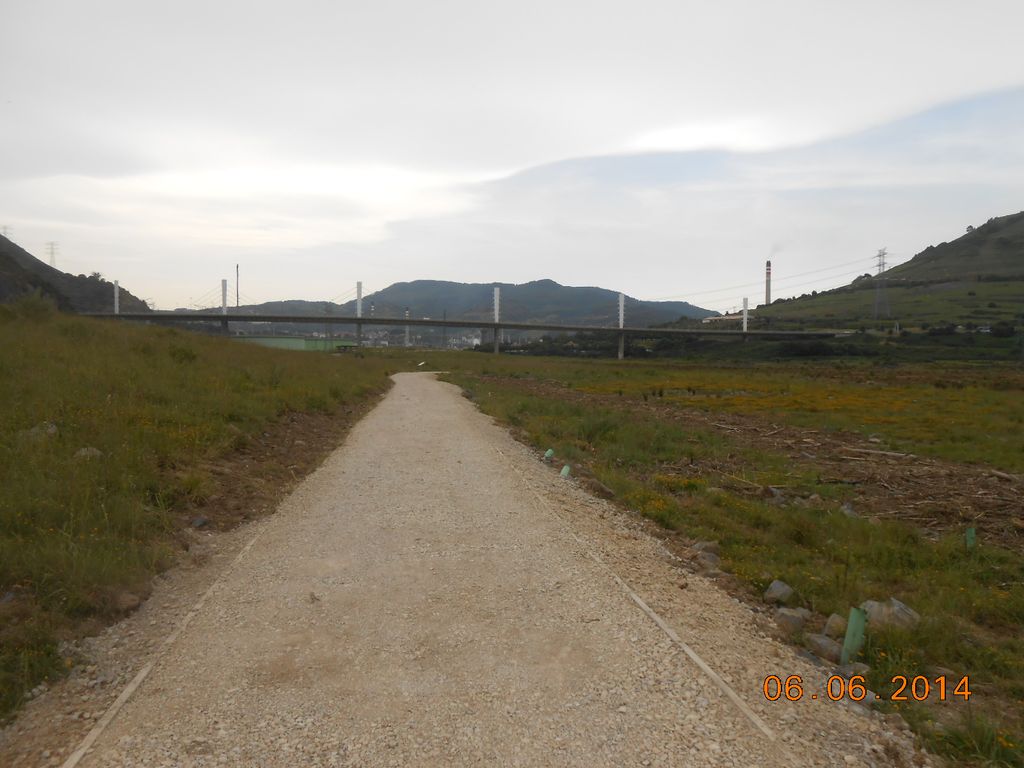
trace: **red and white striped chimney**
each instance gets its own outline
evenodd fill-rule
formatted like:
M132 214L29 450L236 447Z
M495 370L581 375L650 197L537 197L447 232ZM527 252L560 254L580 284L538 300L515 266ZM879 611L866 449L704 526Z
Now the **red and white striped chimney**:
M770 305L771 301L771 260L766 261L765 298L765 305Z

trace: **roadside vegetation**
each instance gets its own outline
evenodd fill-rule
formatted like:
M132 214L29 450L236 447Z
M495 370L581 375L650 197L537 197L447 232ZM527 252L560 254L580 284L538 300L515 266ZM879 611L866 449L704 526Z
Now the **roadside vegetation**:
M937 457L976 475L987 466L1009 474L1024 471L1024 370L1016 366L906 364L880 367L869 362L756 364L588 361L462 353L432 360L486 412L513 428L521 438L541 451L552 447L560 460L609 489L616 502L692 539L718 541L723 565L755 601L773 579L781 579L796 589L795 603L825 617L869 600L900 599L923 617L914 629L870 632L860 660L870 665L869 688L884 694L893 690L893 675L970 676L971 700L901 706L899 710L930 748L964 763L1020 766L1024 729L1024 533L1019 526L1014 541L980 537L977 547L965 546L966 522L931 528L896 518L850 515L843 506L858 500L853 487L808 461L793 461L792 454L755 440L735 424L785 426L803 434L850 434L875 449ZM697 411L704 423L674 419L673 415Z
M63 315L44 299L30 298L0 309L0 478L0 717L12 711L36 684L58 674L68 661L60 656L60 640L97 627L134 606L122 595L146 596L151 576L173 563L180 548L173 537L183 510L209 491L214 480L205 469L210 462L244 448L252 438L291 413L332 414L370 402L384 391L396 363L375 355L352 357L273 350L166 328L135 326Z

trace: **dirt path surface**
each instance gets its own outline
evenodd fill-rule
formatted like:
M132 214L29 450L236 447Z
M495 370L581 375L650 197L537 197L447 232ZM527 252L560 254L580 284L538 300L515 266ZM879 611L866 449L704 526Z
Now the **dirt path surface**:
M699 576L688 575L642 524L562 479L447 385L426 374L398 374L392 392L351 432L347 442L295 490L273 517L243 527L223 543L207 567L167 578L130 626L112 629L94 645L101 677L126 637L142 636L140 658L111 676L104 707L143 664L152 670L91 746L80 766L298 766L587 765L727 766L927 764L905 732L890 732L879 716L863 708L823 700L827 670L767 636L764 619ZM28 706L22 725L8 730L0 750L14 765L61 764L87 729L73 723L105 721L100 710L80 716L72 696L51 690ZM819 701L767 702L761 692L765 675L801 674ZM711 675L694 662L695 654L711 667ZM199 610L189 613L199 594L206 595Z

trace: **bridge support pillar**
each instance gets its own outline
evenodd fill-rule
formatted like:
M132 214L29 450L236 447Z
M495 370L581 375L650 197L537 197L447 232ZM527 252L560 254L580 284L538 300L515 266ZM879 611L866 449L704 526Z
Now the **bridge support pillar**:
M497 326L495 326L494 331L494 354L499 354L500 340L500 328Z
M620 332L618 336L618 359L623 361L624 357L624 350L625 334Z

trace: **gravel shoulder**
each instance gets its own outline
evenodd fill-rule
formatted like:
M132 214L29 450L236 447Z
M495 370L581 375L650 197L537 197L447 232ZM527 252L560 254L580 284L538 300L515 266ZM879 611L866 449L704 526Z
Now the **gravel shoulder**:
M138 614L80 647L85 660L68 681L36 698L0 737L0 764L60 765L137 670L152 662L152 671L94 744L82 766L630 765L748 766L924 765L932 759L914 750L909 734L890 730L879 716L863 708L824 701L767 702L761 693L764 676L799 674L820 692L830 671L771 638L764 618L701 577L688 573L643 524L561 478L447 385L428 374L397 374L394 388L317 471L300 484L272 517L208 538L209 561L168 573ZM771 741L631 598L630 588L736 692L776 739ZM172 643L162 643L209 589L202 607Z

